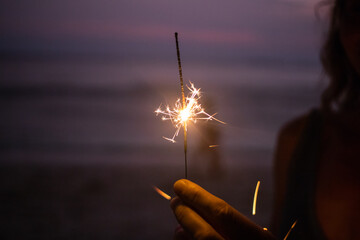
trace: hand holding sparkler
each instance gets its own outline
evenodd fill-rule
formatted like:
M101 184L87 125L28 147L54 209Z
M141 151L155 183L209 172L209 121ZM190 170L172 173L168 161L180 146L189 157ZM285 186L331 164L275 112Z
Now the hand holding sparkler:
M265 230L251 221L231 206L221 199L211 194L191 181L183 179L178 181L174 185L174 190L177 195L178 196L171 200L171 206L178 221L182 227L183 230L179 230L176 234L184 236L187 235L192 239L251 239L272 240L276 238L269 232ZM186 231L185 235L182 231Z

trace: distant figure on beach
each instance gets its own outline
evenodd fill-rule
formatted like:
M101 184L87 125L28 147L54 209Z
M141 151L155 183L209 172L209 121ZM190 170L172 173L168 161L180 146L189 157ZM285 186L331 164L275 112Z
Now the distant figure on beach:
M360 0L333 0L320 3L330 5L330 13L329 30L321 52L321 60L323 68L329 79L329 84L323 93L321 106L289 122L279 132L274 164L274 182L275 193L272 226L267 229L258 226L224 201L214 196L196 184L188 180L179 180L174 185L174 190L177 195L171 202L171 206L180 225L175 231L175 239L289 239L301 239L360 240L359 226L360 222L360 40Z
M196 148L192 159L194 159L192 169L202 177L205 175L203 171L205 167L206 172L206 176L211 179L218 179L224 176L224 167L221 161L220 148L220 139L221 135L218 123L215 123L207 121L200 121L196 123L196 128L199 136L198 137ZM201 105L210 112L214 112L214 104L211 98L207 97L202 99Z

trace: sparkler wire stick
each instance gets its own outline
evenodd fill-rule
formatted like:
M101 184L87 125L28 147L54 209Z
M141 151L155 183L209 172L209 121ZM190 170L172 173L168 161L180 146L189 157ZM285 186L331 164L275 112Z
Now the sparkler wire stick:
M181 63L179 46L178 39L178 34L176 31L175 33L176 47L177 53L177 57L179 72L181 86L182 102L182 109L185 109L186 107L186 102L185 98L183 80ZM185 179L187 179L187 124L185 120L184 122L184 127L183 125L184 131L184 145L185 163Z

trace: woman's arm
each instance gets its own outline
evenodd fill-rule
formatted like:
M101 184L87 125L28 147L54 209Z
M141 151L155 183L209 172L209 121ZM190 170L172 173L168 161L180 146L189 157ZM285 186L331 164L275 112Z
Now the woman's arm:
M291 121L284 125L279 132L276 147L274 159L273 171L274 183L274 199L272 219L271 226L271 231L277 236L279 232L279 226L281 221L282 209L286 193L286 189L288 181L288 175L290 163L294 152L302 133L306 123L308 117L308 113Z

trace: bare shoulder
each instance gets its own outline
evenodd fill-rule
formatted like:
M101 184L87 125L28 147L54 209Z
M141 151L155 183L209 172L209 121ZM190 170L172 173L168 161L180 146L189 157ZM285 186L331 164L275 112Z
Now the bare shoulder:
M293 153L298 143L304 129L310 113L306 113L290 121L283 125L278 134L276 147L274 159L274 186L275 194L274 198L273 219L272 225L274 233L276 234L278 230L282 207L286 193L286 186L289 166L292 158Z
M302 133L306 124L309 114L309 113L302 115L290 121L283 125L279 132L277 142L278 146L276 147L281 147L282 149L282 144L284 144L288 147L296 147L291 145L296 145L296 144Z
M297 135L302 131L304 127L306 122L309 115L308 113L307 113L300 116L285 123L280 130L279 135Z
M282 179L286 176L287 169L291 160L294 151L296 147L304 129L308 118L310 113L305 114L300 116L286 123L280 130L277 139L277 143L274 162L275 174L279 174Z

